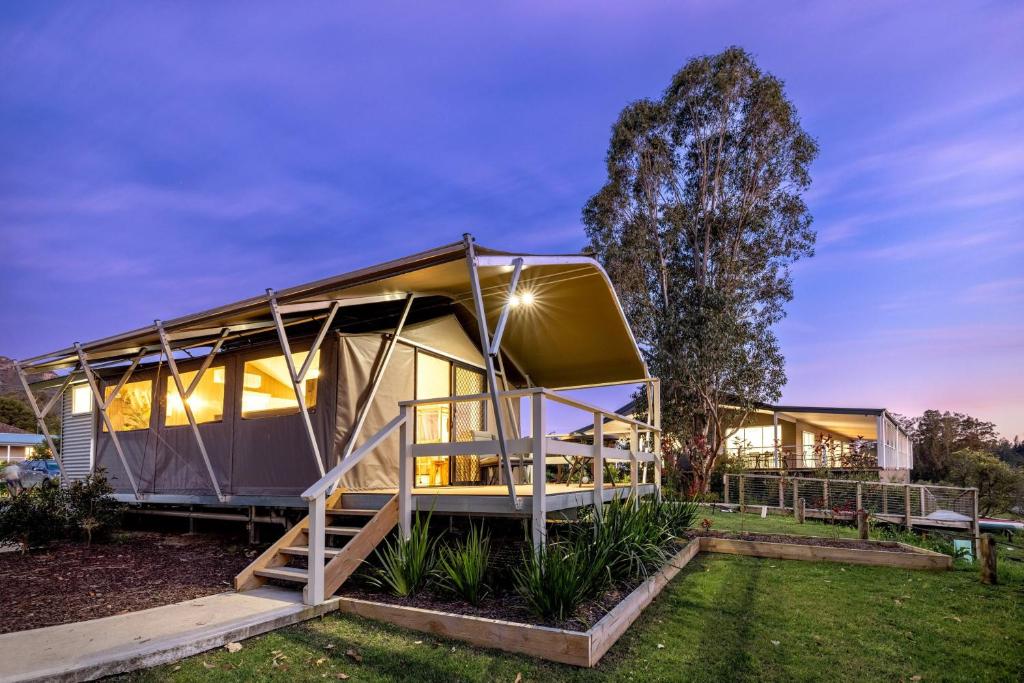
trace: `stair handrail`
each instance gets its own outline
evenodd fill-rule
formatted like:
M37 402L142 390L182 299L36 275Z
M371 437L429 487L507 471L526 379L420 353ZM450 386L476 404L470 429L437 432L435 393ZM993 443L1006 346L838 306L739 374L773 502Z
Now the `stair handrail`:
M401 413L368 439L364 444L354 451L300 495L305 501L311 501L322 495L328 495L341 478L364 458L368 453L374 449L385 439L405 422L407 418L406 414Z

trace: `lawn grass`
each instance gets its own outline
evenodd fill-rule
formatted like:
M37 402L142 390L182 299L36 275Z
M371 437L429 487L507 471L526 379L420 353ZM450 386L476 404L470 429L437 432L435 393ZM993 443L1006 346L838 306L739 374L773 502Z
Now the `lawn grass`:
M218 651L130 676L130 680L316 681L348 676L351 681L514 681L520 673L523 681L647 680L652 681L801 681L952 680L1019 681L1024 665L1024 576L1004 562L1000 567L1002 585L982 586L973 567L949 572L926 572L839 564L770 560L737 556L701 554L687 565L594 670L585 670L474 647L337 613L244 642L241 652ZM787 518L717 513L713 528L769 532L803 531L811 535L832 535L833 526L816 523L797 525ZM349 649L358 654L360 663L345 654Z

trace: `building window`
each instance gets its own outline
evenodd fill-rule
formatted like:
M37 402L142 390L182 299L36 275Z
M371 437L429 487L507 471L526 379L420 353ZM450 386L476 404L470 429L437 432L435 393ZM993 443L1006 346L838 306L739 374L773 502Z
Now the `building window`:
M119 432L145 429L149 428L152 408L152 380L142 380L126 383L112 400L106 412L115 431ZM109 400L114 387L106 387L104 397Z
M284 355L244 362L241 413L242 418L258 418L288 415L298 413L299 408ZM320 352L317 351L304 381L304 396L307 408L314 409L317 399L317 380L320 374ZM292 353L293 364L297 370L303 365L309 352Z
M72 396L71 415L77 415L91 413L92 409L92 393L89 384L79 384L72 387Z
M204 373L199 383L187 401L197 423L219 422L223 419L225 367L211 367ZM165 427L189 425L185 407L172 376L167 378ZM197 375L197 371L181 373L182 384L187 390Z

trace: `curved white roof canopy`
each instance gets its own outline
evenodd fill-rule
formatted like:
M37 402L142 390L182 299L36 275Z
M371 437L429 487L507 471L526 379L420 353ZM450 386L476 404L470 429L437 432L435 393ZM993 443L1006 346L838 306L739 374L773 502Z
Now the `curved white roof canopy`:
M497 251L476 245L475 249L487 318L492 334L507 296L514 258L524 259L518 292L532 294L533 303L512 308L502 340L502 349L536 385L553 388L646 380L647 370L607 274L595 260L579 255L543 256ZM317 315L333 301L366 302L404 298L408 294L446 296L475 314L464 242L457 242L396 260L276 292L278 303L285 318ZM268 296L263 295L163 322L175 348L212 343L226 326L239 335L272 329ZM153 325L81 345L89 360L104 361L126 360L144 351L159 352L159 334ZM32 372L72 367L78 361L73 347L21 361L25 371Z

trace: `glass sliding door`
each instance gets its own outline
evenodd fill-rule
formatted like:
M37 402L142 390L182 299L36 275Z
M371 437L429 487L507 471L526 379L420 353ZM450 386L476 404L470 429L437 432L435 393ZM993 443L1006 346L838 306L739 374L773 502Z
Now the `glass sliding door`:
M483 401L452 404L446 401L417 406L416 410L415 441L419 444L424 444L473 441L486 427L486 409ZM416 354L416 398L421 399L482 394L486 390L483 372L419 350ZM439 455L415 458L415 486L420 487L432 487L454 485L473 485L481 483L480 460L475 456L459 456L451 457Z
M451 396L451 362L419 351L416 354L416 399L424 399ZM415 441L419 444L446 443L451 441L451 404L448 402L420 405L416 407ZM420 487L445 486L450 483L448 456L435 456L415 458L415 485Z

